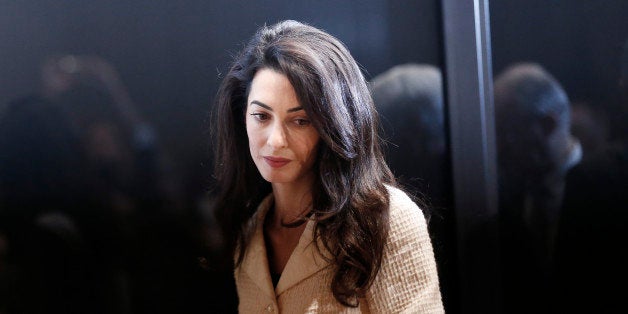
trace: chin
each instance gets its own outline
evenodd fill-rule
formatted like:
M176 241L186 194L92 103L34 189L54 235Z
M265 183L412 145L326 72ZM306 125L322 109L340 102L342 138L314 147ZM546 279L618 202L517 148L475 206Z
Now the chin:
M293 181L294 180L291 180L282 176L274 175L270 175L266 174L268 175L262 175L263 178L270 183L289 183Z
M262 170L258 169L259 172L263 179L271 183L279 183L283 181L282 179L286 179L280 174L276 173L274 173L265 169Z

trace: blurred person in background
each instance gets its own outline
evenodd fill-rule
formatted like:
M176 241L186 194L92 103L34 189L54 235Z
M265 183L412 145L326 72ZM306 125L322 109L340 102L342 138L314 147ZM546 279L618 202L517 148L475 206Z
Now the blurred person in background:
M89 163L98 172L101 188L107 191L112 204L111 209L124 227L122 231L127 237L126 249L127 265L131 284L129 292L134 311L138 313L167 313L182 311L189 313L213 308L219 310L230 304L223 298L209 303L206 293L217 288L223 281L212 281L210 277L224 276L209 263L213 247L204 237L208 234L208 222L203 220L201 209L193 207L196 203L182 199L180 176L160 142L155 128L141 113L113 65L101 57L85 55L65 55L49 57L42 67L42 95L65 108L81 132Z
M159 146L156 131L141 115L114 67L108 62L98 56L67 55L50 57L45 60L41 72L43 97L62 106L79 130L90 161L99 171L111 192L118 210L122 212L134 206L133 202L154 202L158 197L160 201L168 200L165 196L174 194L175 177L169 173L167 181L164 175L166 161ZM176 204L168 204L174 209Z
M540 65L532 63L520 63L511 65L495 78L494 86L499 178L499 199L504 287L505 309L511 313L526 313L546 310L550 299L549 293L556 232L563 198L565 177L568 171L580 161L582 153L579 141L570 134L570 104L568 96L559 82Z
M178 174L174 173L153 126L141 115L114 67L98 56L66 55L47 58L41 68L42 82L41 92L9 106L4 114L2 135L4 139L3 184L0 194L5 202L3 209L15 221L41 228L39 212L55 207L61 215L51 221L67 221L71 223L52 223L55 228L67 227L68 231L61 234L77 234L86 248L85 259L97 260L98 264L82 266L114 270L115 275L103 270L103 277L116 281L116 294L122 298L124 309L113 309L114 313L159 313L203 311L211 307L201 295L211 290L209 275L198 264L198 256L207 253L203 241L203 225L192 210L183 208L178 187ZM18 224L11 224L8 251L12 261L18 252L29 252L33 242L44 243L54 236L41 241L19 241L13 236L22 232ZM88 292L95 283L89 274L77 274ZM41 284L41 295L53 295L54 287ZM14 263L18 269L32 264L25 259ZM39 304L23 297L18 304ZM40 195L55 195L42 203ZM54 273L54 268L44 268L45 272ZM71 144L72 151L63 149ZM25 184L14 184L15 179Z
M438 68L430 65L410 64L396 66L373 78L371 82L372 95L378 111L381 115L384 137L388 144L385 149L387 160L393 172L401 183L411 186L414 190L422 192L427 200L433 205L441 208L446 198L446 144L444 118L442 76Z
M3 240L3 259L0 271L0 309L7 313L126 313L129 305L119 293L127 284L119 257L123 254L119 225L110 213L108 199L103 191L98 188L96 172L87 164L87 154L74 127L65 112L53 103L37 97L28 97L11 102L0 115L0 236Z

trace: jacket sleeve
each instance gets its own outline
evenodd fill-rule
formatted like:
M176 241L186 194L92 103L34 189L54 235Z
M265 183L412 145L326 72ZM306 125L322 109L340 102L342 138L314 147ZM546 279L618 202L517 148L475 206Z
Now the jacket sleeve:
M394 188L389 188L390 198L390 227L388 239L386 242L380 270L366 296L366 301L371 312L376 313L444 313L439 286L437 268L431 243L425 219L422 212L416 204L403 192Z

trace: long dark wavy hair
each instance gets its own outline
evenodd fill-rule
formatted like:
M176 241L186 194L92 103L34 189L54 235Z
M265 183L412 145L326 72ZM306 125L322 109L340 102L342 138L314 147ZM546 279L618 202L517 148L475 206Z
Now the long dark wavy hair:
M388 230L389 195L384 184L395 185L394 179L383 158L378 133L378 117L364 77L359 67L345 46L336 38L314 27L294 21L285 21L260 28L237 57L219 88L213 114L213 134L215 154L215 174L217 194L215 212L224 230L228 253L237 256L235 266L241 263L253 230L248 223L263 198L272 192L271 185L261 177L250 155L245 123L246 102L251 83L256 72L264 68L271 69L287 76L296 92L298 99L320 136L320 142L314 169L316 176L313 188L313 210L310 217L317 221L315 234L326 250L330 252L335 270L331 285L334 297L345 306L358 307L358 299L364 296L379 271Z

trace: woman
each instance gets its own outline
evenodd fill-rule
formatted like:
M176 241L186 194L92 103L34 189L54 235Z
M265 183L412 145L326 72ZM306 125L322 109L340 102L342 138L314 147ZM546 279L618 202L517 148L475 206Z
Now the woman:
M435 261L424 218L419 208L401 191L394 187L395 181L383 159L379 145L377 116L365 81L356 62L341 42L321 30L293 21L285 21L259 30L237 58L221 85L217 97L215 120L216 177L219 190L216 202L216 211L226 231L225 238L235 257L235 276L239 300L239 310L244 313L265 311L297 313L320 312L443 312Z

